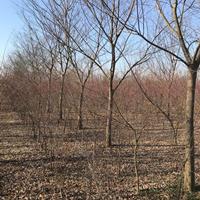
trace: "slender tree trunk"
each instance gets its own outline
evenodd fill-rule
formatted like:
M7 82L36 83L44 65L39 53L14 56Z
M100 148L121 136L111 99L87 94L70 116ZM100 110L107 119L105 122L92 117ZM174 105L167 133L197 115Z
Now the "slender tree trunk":
M42 110L42 89L41 87L42 83L42 79L40 75L40 83L39 81L40 86L39 89L40 87L39 91L39 95L38 108L39 109L38 114L38 119L37 123L38 133L37 140L39 143L41 136L42 132L41 134L41 123L43 111Z
M81 87L81 92L79 100L79 104L78 117L78 128L79 130L83 129L83 125L82 112L83 107L84 93L85 86L83 84Z
M190 192L194 191L195 183L195 177L194 148L194 110L195 96L195 92L196 82L197 72L194 67L188 71L187 84L187 88L186 107L186 116L185 120L186 125L185 140L185 154L184 173L184 191L189 192Z
M107 116L106 131L106 142L107 146L111 146L111 141L112 127L113 107L113 95L114 97L113 88L113 81L111 77L110 79L109 88L108 101Z
M135 167L134 165L135 170L136 182L136 193L139 194L140 190L140 180L139 176L138 163L138 155L137 157L138 150L138 144L137 135L135 132L135 137L136 137L135 141L134 154L134 161Z
M65 75L66 74L62 75L61 86L60 94L59 109L59 120L63 120L63 105L64 91L65 76Z
M49 76L48 91L48 99L47 112L49 115L49 120L50 118L50 114L52 110L51 105L51 94L52 90L51 92L52 88L52 72L51 70Z

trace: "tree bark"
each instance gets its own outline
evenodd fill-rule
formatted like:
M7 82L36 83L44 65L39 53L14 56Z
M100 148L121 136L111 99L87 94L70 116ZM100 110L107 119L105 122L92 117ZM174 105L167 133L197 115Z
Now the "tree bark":
M83 104L84 92L85 86L81 86L81 92L79 102L78 118L78 128L79 130L83 129L83 123L82 114Z
M137 133L135 133L135 138L136 136L135 140L134 155L134 160L135 168L134 166L135 170L136 182L136 194L139 194L140 190L140 182L139 173L138 166L139 168L138 163L138 154L137 156L138 150L138 144Z
M51 92L52 88L52 70L50 70L49 78L48 89L48 99L47 112L49 115L49 119L50 117L50 113L52 112L51 103L51 94L52 90Z
M61 86L60 94L59 109L59 120L63 120L63 104L64 90L65 75L66 74L62 75L62 79Z
M194 191L195 187L195 171L194 152L194 114L195 94L195 90L196 84L197 72L195 67L191 67L188 72L187 83L187 90L186 103L185 112L186 110L185 117L185 124L186 128L185 133L185 154L184 173L184 191L189 192L190 192Z
M108 104L107 115L106 131L106 144L108 147L111 146L111 141L112 127L113 107L113 91L112 87L113 83L112 77L109 84Z

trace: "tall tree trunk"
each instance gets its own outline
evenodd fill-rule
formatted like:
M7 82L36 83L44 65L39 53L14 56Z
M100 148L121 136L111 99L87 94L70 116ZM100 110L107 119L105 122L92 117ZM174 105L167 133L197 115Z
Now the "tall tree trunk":
M65 76L65 75L66 74L62 75L61 86L60 94L59 109L59 120L63 120L63 105L64 91Z
M190 68L188 72L187 83L187 88L186 107L186 114L185 123L186 127L185 134L185 154L184 173L184 191L190 192L194 191L195 183L195 177L194 148L194 112L195 96L196 80L197 76L197 72L194 66L191 70Z
M106 144L108 147L111 146L111 141L112 127L113 107L113 95L114 97L113 88L113 82L112 78L110 78L109 87L108 101L107 116L106 131Z
M83 129L83 124L82 113L83 105L84 93L85 85L82 85L81 87L81 91L79 100L79 104L78 117L78 128L79 130Z
M134 155L134 161L135 167L134 165L135 170L136 184L136 193L139 194L140 190L140 181L139 172L138 167L139 169L138 162L138 154L137 156L138 152L138 144L137 133L135 133L135 140Z
M49 120L50 118L50 114L52 110L51 105L51 94L52 90L51 92L52 88L52 72L51 70L49 76L48 91L48 99L47 112L49 115Z
M115 71L116 63L115 46L117 44L113 44L111 41L112 57L112 59L110 71L109 84L109 88L108 101L107 116L106 133L106 144L109 148L112 144L112 139L111 141L112 131L112 127L113 111L113 106L114 96L113 83Z
M39 81L40 86L39 89L39 93L38 108L38 115L37 119L38 117L37 123L38 133L37 138L38 136L38 142L40 140L41 132L40 126L42 117L42 112L43 114L42 109L42 94L41 85L42 81L41 80L41 76L40 79L40 83Z

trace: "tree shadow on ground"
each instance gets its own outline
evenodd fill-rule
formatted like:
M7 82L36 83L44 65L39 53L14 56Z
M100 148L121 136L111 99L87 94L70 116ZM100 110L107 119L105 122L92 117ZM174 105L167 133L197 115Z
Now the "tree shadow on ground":
M196 185L194 189L195 191L196 192L200 192L200 184L199 184L197 185Z

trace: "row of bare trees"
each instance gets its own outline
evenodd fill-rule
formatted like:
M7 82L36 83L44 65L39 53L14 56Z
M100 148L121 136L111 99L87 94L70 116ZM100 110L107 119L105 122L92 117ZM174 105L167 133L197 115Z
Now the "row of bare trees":
M24 0L22 4L22 12L26 25L26 31L22 34L18 43L18 47L5 64L5 74L2 80L7 89L7 95L17 111L27 115L35 123L39 126L42 118L47 117L50 124L55 118L55 108L58 108L58 120L62 121L66 115L66 108L71 109L74 105L78 120L77 125L78 129L83 129L84 104L87 104L88 110L98 113L103 113L106 117L106 146L111 146L112 126L115 112L121 113L121 120L133 128L121 112L127 103L131 103L130 110L147 101L168 120L172 129L175 144L177 144L177 120L174 120L174 116L185 115L185 149L184 172L184 189L189 192L194 191L195 181L194 154L194 111L197 74L200 62L200 51L198 13L200 6L199 1L189 0L144 1L130 0L125 1L119 0L58 0L54 1L48 0ZM102 111L93 109L94 100ZM101 109L101 101L107 104L107 108ZM137 90L141 91L139 96ZM96 99L93 95L100 97ZM180 75L180 71L185 75ZM127 93L122 93L128 89ZM181 110L185 111L184 115Z

